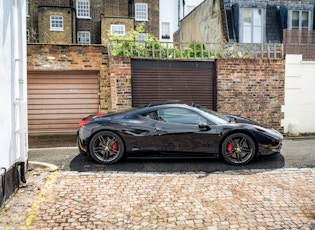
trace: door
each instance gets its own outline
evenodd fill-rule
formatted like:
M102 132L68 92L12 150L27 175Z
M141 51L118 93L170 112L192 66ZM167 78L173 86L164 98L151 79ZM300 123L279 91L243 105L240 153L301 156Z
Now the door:
M191 103L191 102L202 105L210 109L216 109L215 76L215 62L175 61L147 60L132 60L131 64L132 70L132 105L137 106L163 102L173 100L179 100Z
M154 128L155 132L154 136L158 141L160 143L160 147L159 151L164 152L170 152L177 153L175 152L196 153L216 153L216 145L213 143L217 136L215 127L213 126L207 129L204 127L200 127L200 124L207 124L207 120L196 112L187 109L181 108L166 108L157 110L157 116L158 122L156 123Z
M74 71L60 72L56 71L52 72L39 71L37 72L28 72L28 125L29 133L43 133L66 132L74 132L78 129L80 120L85 116L99 112L99 85L98 72L94 71Z

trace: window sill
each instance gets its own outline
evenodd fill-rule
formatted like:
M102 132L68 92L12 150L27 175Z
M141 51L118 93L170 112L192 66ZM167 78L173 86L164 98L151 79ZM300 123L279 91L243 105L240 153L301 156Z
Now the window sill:
M89 17L77 17L77 19L88 19L89 20L93 18Z
M51 32L64 32L64 29L50 29Z
M148 21L148 19L135 19L135 21Z

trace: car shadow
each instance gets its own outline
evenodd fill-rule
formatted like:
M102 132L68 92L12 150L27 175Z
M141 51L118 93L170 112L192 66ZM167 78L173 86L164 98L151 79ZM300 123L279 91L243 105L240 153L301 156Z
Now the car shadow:
M95 172L108 172L112 171L121 172L136 172L169 173L179 172L183 173L192 172L200 172L211 173L219 171L233 171L237 170L240 172L243 170L253 170L250 172L265 170L269 170L283 168L285 164L285 160L282 154L267 156L260 156L256 158L250 163L246 165L238 166L228 164L222 159L131 159L124 159L115 164L109 165L96 164L91 157L86 157L80 154L79 154L73 158L69 166L71 171L86 172L92 171Z

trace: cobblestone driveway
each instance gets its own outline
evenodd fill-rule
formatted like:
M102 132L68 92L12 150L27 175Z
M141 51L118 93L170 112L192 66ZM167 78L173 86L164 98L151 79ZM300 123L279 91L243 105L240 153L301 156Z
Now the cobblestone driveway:
M25 187L20 189L1 211L0 224L0 229L125 229L252 229L315 229L315 169L292 169L268 171L259 170L253 171L207 173L144 173L100 172L86 173L54 171L53 173L37 169L28 174L28 183Z

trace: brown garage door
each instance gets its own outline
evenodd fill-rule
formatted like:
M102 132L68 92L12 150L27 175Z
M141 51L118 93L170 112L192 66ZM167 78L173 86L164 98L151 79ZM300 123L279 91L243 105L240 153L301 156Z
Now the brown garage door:
M207 107L211 109L216 109L215 101L215 62L209 62L178 61L140 60L132 60L132 98L133 106L137 106L152 103L156 103L171 100L181 100L189 103L193 102Z
M28 72L28 125L29 133L33 133L72 132L78 129L80 119L84 116L98 112L99 104L99 81L97 72L85 71L78 72Z

